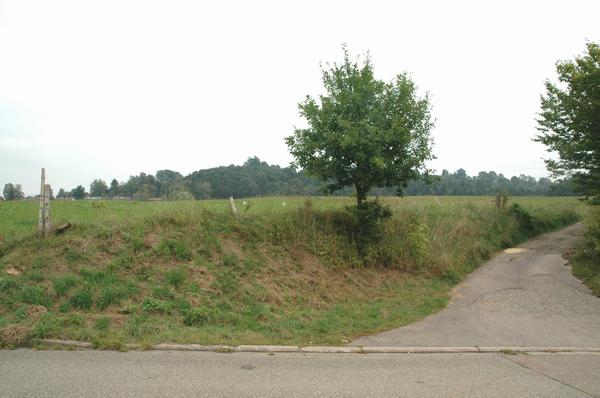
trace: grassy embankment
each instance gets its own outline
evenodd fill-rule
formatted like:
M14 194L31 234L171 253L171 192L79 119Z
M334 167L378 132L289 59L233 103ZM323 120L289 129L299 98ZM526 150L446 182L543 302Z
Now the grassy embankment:
M584 282L591 290L594 295L600 297L600 208L597 206L588 212L584 221L587 229L585 239L575 250L571 257L573 274Z
M384 198L394 211L394 217L386 224L383 242L369 255L371 266L361 266L355 249L342 232L344 220L336 210L352 202L351 198L269 198L252 200L249 207L238 201L240 216L237 220L228 214L226 201L163 203L107 201L105 207L95 208L90 202L52 201L52 214L55 225L68 221L76 225L64 234L42 241L35 236L36 202L0 202L0 338L5 346L25 344L32 336L89 340L99 347L120 347L127 342L150 344L155 342L342 344L362 334L376 332L412 322L445 307L451 287L494 252L546 231L577 221L583 207L573 198L513 198L519 209L495 210L489 197L439 197L439 205L429 197Z

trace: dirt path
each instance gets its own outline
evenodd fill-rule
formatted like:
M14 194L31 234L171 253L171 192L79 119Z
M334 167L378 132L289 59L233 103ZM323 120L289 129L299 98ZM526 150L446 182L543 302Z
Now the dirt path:
M581 225L577 224L532 240L515 248L506 250L481 267L454 289L451 302L446 309L423 320L407 326L372 336L365 336L354 341L349 345L364 346L591 346L600 347L600 299L589 294L589 290L571 274L571 269L562 255L575 244L582 229Z

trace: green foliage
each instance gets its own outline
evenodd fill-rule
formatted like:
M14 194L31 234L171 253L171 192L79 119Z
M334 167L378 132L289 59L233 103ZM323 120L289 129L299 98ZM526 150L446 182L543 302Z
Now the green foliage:
M59 333L63 325L60 319L55 315L51 313L44 313L36 323L33 328L32 332L32 336L39 338L49 337L55 334Z
M206 308L202 307L195 307L191 308L184 312L183 317L183 321L184 325L189 326L196 326L196 327L205 325L210 321L210 317L209 313Z
M178 190L171 192L167 197L168 200L177 201L185 201L194 200L194 196L188 191L184 190Z
M24 194L22 190L22 188L20 184L16 184L8 183L4 185L3 196L5 200L19 200L24 198Z
M572 259L573 267L573 274L579 278L591 289L593 294L600 297L600 207L594 206L590 211L585 221L586 227L585 241L578 249Z
M156 313L166 313L170 312L173 307L173 302L168 301L146 297L142 302L142 308L145 312Z
M79 200L84 198L86 193L85 194L85 189L83 186L79 185L77 187L71 190L71 196L75 199Z
M101 197L105 196L108 192L108 186L106 182L101 179L96 179L94 180L93 180L90 186L90 196L95 197Z
M33 286L24 286L21 291L20 298L23 303L35 305L40 305L48 307L51 301L51 298L44 287L39 285Z
M186 277L186 273L185 270L178 268L170 270L165 273L166 280L167 282L176 287L178 287L184 282Z
M577 188L583 194L600 198L600 168L598 159L600 159L600 93L600 44L588 42L586 54L576 57L574 61L559 61L556 66L559 82L558 86L546 81L546 95L542 97L541 104L542 111L538 122L541 134L535 139L543 143L560 156L560 160L546 159L547 168L556 176L572 174Z
M227 215L227 201L207 201L199 203L105 201L107 207L99 213L86 202L69 201L55 205L54 215L78 225L65 235L42 241L16 228L20 240L0 257L0 274L10 266L22 271L20 276L0 275L0 312L11 326L33 327L42 314L30 304L22 301L22 291L28 286L38 286L28 302L46 302L53 315L40 324L36 334L89 341L99 347L122 347L122 343L197 342L209 343L304 344L309 342L343 344L342 339L401 325L426 315L444 306L448 289L495 251L528 238L517 218L530 219L534 234L576 221L581 202L575 199L511 198L511 202L520 204L520 210L496 209L491 197L382 198L381 208L367 207L364 217L379 220L378 243L370 246L362 260L350 231L356 231L358 212L349 207L354 198L317 197L307 203L306 198L253 198L253 209L235 219ZM28 201L0 202L0 233L22 224L36 225L36 204ZM192 257L186 264L173 264L176 250L156 242L161 237L182 241ZM175 268L185 272L185 278L176 289L167 278L167 272ZM107 329L94 329L98 317L114 319ZM394 209L394 216L380 220L384 205ZM43 272L43 283L31 281L31 273ZM73 251L73 261L63 258L65 246ZM361 262L370 266L348 270ZM142 242L143 248L135 249L134 240ZM65 269L79 270L78 274L65 273Z
M383 222L392 216L392 212L388 206L384 206L378 200L363 202L356 206L348 206L342 211L336 213L334 217L334 221L356 245L359 255L363 258L371 246L380 242L383 235Z
M161 254L164 258L173 259L184 261L192 259L192 254L188 247L181 241L169 239L163 239L160 243L157 248L157 252Z
M103 310L112 305L117 305L124 299L129 297L131 291L128 287L124 286L113 286L111 285L106 287L102 290L101 294L96 303L97 309Z
M390 84L375 79L371 62L367 54L362 65L352 61L344 46L344 58L341 64L333 64L329 70L323 70L323 82L326 94L320 96L318 101L310 96L299 106L301 116L307 120L309 128L298 129L286 141L297 165L301 167L309 174L317 177L327 183L327 189L332 192L351 185L355 188L358 205L365 200L369 191L374 187L397 187L399 191L407 185L408 181L419 177L426 161L432 158L430 131L432 126L429 97L418 98L414 83L407 74L399 74Z
M522 207L518 203L513 203L508 210L511 215L515 217L520 227L521 231L527 234L531 234L535 232L535 228L534 221L533 217Z
M0 278L0 292L7 292L10 290L15 289L19 286L14 278L9 277L7 278Z
M94 322L94 329L101 330L107 330L110 324L111 319L108 317L98 317Z
M70 303L73 307L82 309L86 310L90 310L93 304L93 298L91 289L87 286L76 291L70 299Z
M52 283L55 293L59 296L63 296L72 288L76 286L78 279L76 275L70 274L65 274L52 278Z

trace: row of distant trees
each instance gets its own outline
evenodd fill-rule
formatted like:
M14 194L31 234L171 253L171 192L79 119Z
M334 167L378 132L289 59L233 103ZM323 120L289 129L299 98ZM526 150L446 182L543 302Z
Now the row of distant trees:
M324 184L317 179L293 168L267 164L254 156L240 166L232 165L196 171L186 176L171 170L160 170L155 175L143 173L130 177L126 182L118 182L115 178L109 183L99 178L92 181L87 192L85 187L80 185L68 191L61 188L55 198L66 198L81 199L88 197L122 198L138 200L146 200L152 198L161 198L167 200L184 200L237 197L278 196L305 195L304 196L324 195ZM460 169L453 173L444 170L440 175L435 175L428 178L411 181L403 191L407 195L492 195L501 192L516 196L570 196L575 195L569 180L553 181L547 178L538 179L524 175L507 178L495 172L481 172L475 176L468 176L464 169ZM20 185L6 184L4 196L8 200L24 198ZM397 191L392 188L373 188L370 195L389 196L397 195ZM352 187L338 190L335 195L354 195Z
M171 170L160 170L155 175L143 173L131 177L125 182L119 182L115 179L108 183L101 179L96 179L91 182L88 192L82 184L70 190L60 189L55 198L66 198L81 199L89 197L124 198L138 200L146 200L152 198L161 198L167 200L184 200L237 197L276 196L287 196L298 195L311 196L324 194L324 185L319 180L293 168L267 164L254 156L240 166L232 165L196 171L186 176ZM501 192L516 196L569 196L574 195L571 182L567 180L553 181L547 178L538 179L525 175L515 176L509 179L495 172L481 172L475 176L468 176L464 169L460 169L453 173L443 170L441 174L428 179L411 181L403 191L407 195L492 195ZM16 200L25 198L20 184L9 183L4 186L4 200ZM389 196L396 195L396 190L392 188L376 188L370 191L370 195ZM336 191L335 195L353 195L352 187Z

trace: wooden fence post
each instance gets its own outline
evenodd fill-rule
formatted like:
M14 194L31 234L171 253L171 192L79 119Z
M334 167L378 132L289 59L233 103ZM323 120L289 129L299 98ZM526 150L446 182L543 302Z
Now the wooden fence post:
M236 217L238 216L237 210L233 197L230 197L229 201L229 205L231 213Z
M39 216L38 229L41 237L46 237L50 234L52 226L50 216L50 203L49 205L51 186L45 183L45 170L43 167L41 170L41 184L39 204Z

